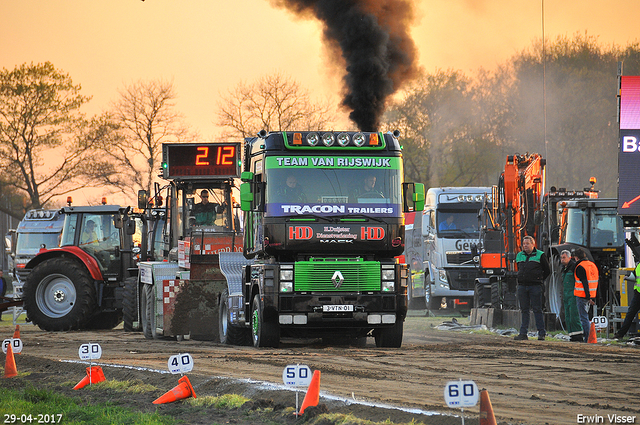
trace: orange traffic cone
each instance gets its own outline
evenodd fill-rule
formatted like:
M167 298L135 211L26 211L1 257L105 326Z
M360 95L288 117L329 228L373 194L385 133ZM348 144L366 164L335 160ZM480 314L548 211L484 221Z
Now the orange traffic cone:
M172 402L190 397L197 398L196 394L187 376L183 376L183 377L179 379L179 384L169 391L154 401L153 400L153 404L163 404Z
M14 356L12 346L12 344L8 344L6 356L5 369L4 374L4 378L8 378L17 376L17 370Z
M308 388L307 392L305 396L300 410L297 415L299 416L303 414L305 409L308 407L317 406L319 402L319 392L321 372L319 370L315 370L313 374L312 379Z
M94 384L100 382L107 380L106 379L102 370L100 366L95 366L91 367L86 367L86 376L72 389L77 390L83 388L89 384Z
M588 338L588 343L597 343L597 337L596 333L595 324L594 322L591 322L591 325Z
M480 399L480 406L479 425L497 425L496 421L488 392L486 389L482 389L480 392L481 401Z

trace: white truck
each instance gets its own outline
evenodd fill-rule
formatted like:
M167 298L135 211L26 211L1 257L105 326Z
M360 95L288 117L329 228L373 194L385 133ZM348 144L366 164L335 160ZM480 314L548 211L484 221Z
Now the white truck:
M453 308L464 310L469 310L473 307L474 287L476 268L471 251L471 245L479 243L479 217L486 197L491 198L491 187L444 187L429 189L426 196L425 208L420 217L419 211L411 224L411 217L407 217L405 259L410 266L412 279L408 294L410 307L426 306L430 310Z

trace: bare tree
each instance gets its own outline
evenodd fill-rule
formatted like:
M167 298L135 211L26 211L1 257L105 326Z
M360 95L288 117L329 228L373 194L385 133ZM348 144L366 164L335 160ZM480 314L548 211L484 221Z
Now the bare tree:
M254 135L261 130L271 131L298 130L318 130L328 127L335 119L334 109L328 100L322 101L312 100L307 90L302 88L297 82L279 73L275 73L261 78L253 84L240 83L223 96L218 106L218 125L231 129L229 135L245 138Z
M119 137L110 139L103 147L105 155L111 159L110 169L105 169L103 175L103 184L117 187L124 193L135 193L139 189L151 190L152 184L161 164L161 143L172 142L183 142L193 139L196 135L190 134L181 114L175 110L176 92L171 82L157 80L155 81L139 81L121 90L119 99L113 103L110 117L119 127ZM118 170L119 174L110 173L111 170Z
M91 98L80 94L81 85L74 85L70 76L55 68L51 62L24 64L11 71L4 69L0 70L0 164L3 168L2 183L9 189L13 188L27 197L25 208L42 208L53 198L76 189L79 183L91 174L93 169L102 166L101 159L94 156L95 150L102 139L112 133L113 129L103 117L87 120L78 109ZM8 212L16 216L19 212Z
M493 176L497 155L497 145L491 129L487 123L481 119L483 110L479 101L479 92L470 79L458 71L448 70L439 70L432 74L424 74L406 89L404 98L391 104L383 119L384 129L400 129L404 151L405 178L410 181L419 181L431 186L460 186L488 184Z

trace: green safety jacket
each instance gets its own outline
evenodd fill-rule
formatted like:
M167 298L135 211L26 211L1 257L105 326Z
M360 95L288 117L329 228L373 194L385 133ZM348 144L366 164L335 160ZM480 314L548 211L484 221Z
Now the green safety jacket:
M518 273L517 278L518 284L527 285L531 285L542 284L546 278L550 273L550 269L548 261L543 252L534 248L530 254L523 251L519 252L516 257L516 261L518 268Z

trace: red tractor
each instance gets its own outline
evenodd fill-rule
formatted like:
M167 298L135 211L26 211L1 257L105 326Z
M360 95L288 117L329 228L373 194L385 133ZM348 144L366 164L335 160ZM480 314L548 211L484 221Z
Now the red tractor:
M51 249L44 248L24 266L28 273L23 292L24 307L27 313L27 319L47 331L60 331L82 329L110 329L122 322L122 303L125 284L135 285L137 274L136 258L140 248L134 248L134 236L136 232L136 221L127 208L113 205L95 206L69 206L61 209L60 213L64 215L64 224L59 247ZM136 242L140 243L144 235L138 232Z

